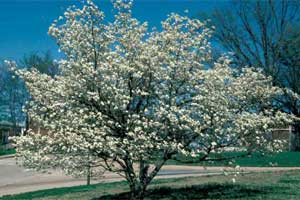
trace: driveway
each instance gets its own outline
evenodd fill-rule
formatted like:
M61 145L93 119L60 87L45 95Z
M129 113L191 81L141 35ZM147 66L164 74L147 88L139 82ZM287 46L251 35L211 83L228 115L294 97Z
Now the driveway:
M3 159L0 159L0 196L10 194L15 194L32 191L60 187L66 187L78 185L82 185L86 184L86 180L83 178L78 179L66 176L62 172L58 171L54 171L51 173L40 173L33 171L27 170L16 165L14 158L7 158ZM163 168L158 175L157 178L169 178L189 176L201 176L211 174L222 174L224 168L220 167L210 167L206 168L197 166L188 166L168 165L163 167ZM257 172L270 171L291 170L300 169L300 167L287 168L279 167L260 168L258 167L245 167L240 169L246 172ZM123 180L122 178L115 174L106 172L103 178L96 180L92 180L92 183L110 182Z

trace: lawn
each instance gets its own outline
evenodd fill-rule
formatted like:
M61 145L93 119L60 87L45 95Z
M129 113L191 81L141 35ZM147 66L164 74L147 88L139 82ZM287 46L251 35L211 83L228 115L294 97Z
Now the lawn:
M0 144L0 156L14 154L16 153L15 149L4 149Z
M254 153L254 154L250 156L242 157L237 158L234 164L242 166L255 167L268 167L272 166L283 167L295 167L300 166L300 152L282 152L278 153L271 153L263 155L259 153ZM185 164L183 165L188 165L219 166L223 166L227 165L231 161L229 160L225 160L214 162L199 162L197 157L195 158L183 156L178 155L174 160L170 160L167 164L180 165ZM221 159L230 157L243 155L246 153L242 152L227 152L229 153L216 154L212 154L211 157L217 158Z
M287 171L283 172L275 172L255 173L241 175L236 178L236 183L232 183L233 175L228 176L218 175L212 176L163 179L155 180L150 186L147 199L175 200L188 199L236 199L247 200L262 199L266 200L270 199L278 200L299 199L300 193L300 171ZM100 199L123 199L127 197L127 183L123 181L121 182L97 184L90 186L81 186L66 188L62 188L38 191L11 196L6 196L1 199L5 200L18 200L34 199L49 200L60 199L65 200L78 199L83 200Z

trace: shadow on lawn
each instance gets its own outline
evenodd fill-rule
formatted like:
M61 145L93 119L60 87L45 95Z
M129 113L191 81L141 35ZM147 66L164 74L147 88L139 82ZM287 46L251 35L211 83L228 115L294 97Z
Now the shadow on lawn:
M165 187L149 190L147 194L145 199L149 200L152 199L177 200L200 199L233 199L238 198L253 197L270 193L273 193L280 188L268 187L256 187L239 185L229 184L210 184L208 185L204 185L194 186L182 188L173 188ZM102 196L96 200L114 200L118 199L122 200L129 199L129 193L120 193L122 194Z
M279 180L278 183L293 184L300 184L300 179L295 178L291 179L292 178L286 179L288 178L283 178Z

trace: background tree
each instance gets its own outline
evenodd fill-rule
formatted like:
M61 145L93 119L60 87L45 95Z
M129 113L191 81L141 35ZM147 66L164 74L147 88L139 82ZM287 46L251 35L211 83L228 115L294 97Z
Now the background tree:
M61 18L50 27L49 32L57 41L66 58L59 62L61 73L54 77L39 72L35 69L16 71L24 79L32 98L28 112L31 118L42 126L47 132L43 134L32 132L25 136L16 138L17 155L26 167L38 169L47 169L53 167L60 167L70 174L86 174L86 163L96 169L100 168L117 173L129 182L131 199L143 199L147 187L163 166L171 157L179 153L192 156L199 155L201 161L210 159L210 153L223 151L228 147L239 147L249 151L267 150L272 151L280 148L280 141L272 141L267 137L272 127L290 122L289 116L272 108L272 99L282 93L279 88L272 86L272 80L261 73L252 69L246 69L239 72L229 67L231 61L224 57L220 58L209 70L205 70L207 61L211 59L211 49L208 40L212 32L199 20L172 14L163 22L161 31L148 32L147 23L142 24L131 16L132 1L113 1L116 13L113 23L104 23L104 14L90 1L81 9L69 8ZM198 142L199 148L189 148L193 142Z
M5 122L11 123L12 125L13 131L16 135L18 132L17 127L24 122L25 116L23 112L22 113L22 108L25 104L26 96L27 95L24 83L20 78L15 76L14 72L10 71L8 65L4 64L0 66L0 104L1 108L0 117L0 121Z
M19 61L19 65L23 68L29 69L34 68L36 68L39 72L47 74L53 77L54 76L59 73L58 65L55 61L50 51L45 52L47 53L42 54L34 52L31 53L27 55L23 55L25 56Z
M299 27L300 13L300 1L296 0L290 1L275 1L271 0L265 1L236 1L230 4L230 9L216 10L212 16L212 23L215 27L215 32L214 37L217 41L217 45L223 50L233 52L233 61L236 66L245 66L261 68L267 76L272 76L274 85L291 89L295 94L290 92L286 92L283 98L278 99L276 104L281 106L282 110L292 113L299 117L299 98L295 98L299 93L300 84L299 67L299 63L292 61L291 52L295 57L299 56L299 51L294 49L299 49L299 31L294 32L291 36L291 30L295 27ZM295 144L292 149L300 151L300 125L295 121L294 129L295 135ZM293 48L293 52L289 51ZM288 51L285 49L291 49Z
M300 104L299 100L300 88L300 26L295 26L289 28L287 33L281 44L281 49L279 53L280 62L281 62L284 73L282 75L282 80L283 84L291 89L295 93L291 93L286 91L283 98L280 102L284 105L286 110L291 111L294 115L299 116L300 114ZM300 134L295 134L292 146L297 150L299 150L299 146L298 142L300 141ZM298 133L300 129L298 122L293 126Z
M0 67L0 93L1 121L10 122L13 126L14 132L18 133L17 127L25 121L26 131L29 125L28 118L24 112L22 111L22 107L26 107L26 101L29 101L29 95L22 80L15 76L14 72L12 72L7 64L3 63ZM30 69L35 68L42 73L45 73L51 76L59 73L58 66L54 61L49 50L44 55L40 55L37 53L32 53L28 55L24 55L23 59L20 60L18 68L23 68Z

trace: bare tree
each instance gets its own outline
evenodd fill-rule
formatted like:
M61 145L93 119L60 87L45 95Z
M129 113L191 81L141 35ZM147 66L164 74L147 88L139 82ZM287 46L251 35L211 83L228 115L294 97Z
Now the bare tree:
M236 66L245 66L262 68L265 74L273 77L273 84L279 86L288 88L297 94L300 94L299 60L295 59L291 59L291 49L299 49L299 43L300 36L299 31L292 34L291 31L295 27L299 27L300 7L300 0L295 0L285 1L287 0L275 1L272 0L264 1L255 0L257 1L234 1L230 7L232 10L227 9L215 10L212 16L212 22L216 28L215 34L215 38L223 50L232 52L235 59ZM287 92L283 98L279 99L276 105L281 105L280 108L299 117L299 103L295 96ZM299 123L295 122L294 130L295 130L295 140L294 150L300 151L300 128ZM299 55L299 51L294 51L293 56ZM290 48L290 53L285 50Z
M280 61L282 65L284 72L281 76L282 84L290 88L295 94L300 95L300 29L299 25L294 27L291 27L287 33L285 38L282 43L281 48L279 55ZM298 98L293 94L287 92L281 102L286 109L290 111L298 117L300 114L300 107L299 96ZM300 134L295 134L294 137L295 137L294 142L291 146L299 149ZM300 123L295 123L294 128L296 133L299 133L300 127Z
M0 75L1 73L0 82L0 92L1 120L3 120L11 123L13 130L14 134L15 134L19 133L17 129L19 124L23 122L25 117L24 113L22 111L22 107L24 106L26 99L27 93L25 87L24 82L14 75L14 72L10 71L7 66L3 65L1 66L0 67Z
M31 52L30 54L24 55L24 56L19 62L20 66L23 68L31 69L32 68L36 68L39 72L47 74L53 77L54 76L59 73L58 65L55 61L50 51L47 51L43 54L35 52Z
M25 130L28 130L29 126L29 119L26 113L22 112L22 107L26 106L25 102L29 101L30 97L26 90L25 86L23 81L21 80L11 71L7 65L3 64L0 67L0 105L1 109L0 116L0 120L7 121L11 123L13 127L12 127L15 134L18 132L17 128L20 123L25 123ZM26 68L28 69L35 68L42 73L45 73L53 77L54 75L58 74L58 66L55 62L49 50L44 54L32 53L25 55L19 62L19 68Z

